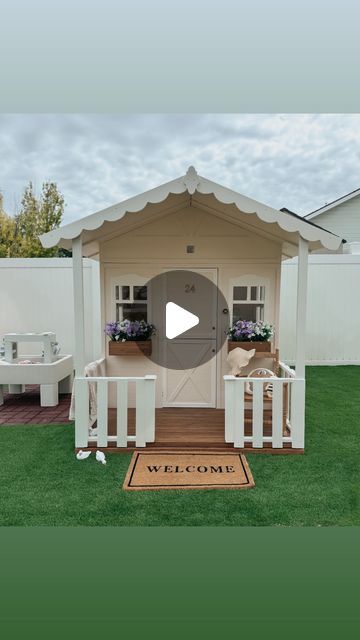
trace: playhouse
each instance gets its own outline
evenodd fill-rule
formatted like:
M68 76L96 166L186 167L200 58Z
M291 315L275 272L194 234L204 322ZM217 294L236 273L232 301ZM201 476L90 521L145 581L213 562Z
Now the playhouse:
M305 364L305 337L308 252L316 250L339 251L342 238L287 210L276 210L198 175L192 166L184 176L103 210L70 223L42 236L41 241L44 247L60 246L72 250L76 347L75 354L75 415L76 447L126 448L134 446L200 446L295 452L304 450ZM162 331L158 308L145 284L153 277L171 270L192 272L192 282L186 284L195 295L202 296L202 309L208 320L208 333L183 337L170 343ZM171 348L178 358L188 348L198 355L198 366L187 369L162 367L140 350L132 354L111 355L104 329L106 322L141 317L159 328L151 343L152 353ZM222 339L227 329L238 318L265 321L275 326L275 334L268 352L259 351L253 364L239 377L230 374L227 360L229 345ZM299 255L297 291L296 336L296 366L294 371L281 361L279 353L279 309L281 260ZM99 300L102 322L99 332L98 363L92 363L91 375L85 375L89 363L85 361L82 257L91 258L99 263ZM274 371L271 397L264 392L269 379L252 380L252 395L247 392L247 373L259 365ZM205 295L200 284L202 278L208 279L221 293L227 305L220 304L217 295ZM96 389L97 420L95 429L89 427L89 401L95 385Z

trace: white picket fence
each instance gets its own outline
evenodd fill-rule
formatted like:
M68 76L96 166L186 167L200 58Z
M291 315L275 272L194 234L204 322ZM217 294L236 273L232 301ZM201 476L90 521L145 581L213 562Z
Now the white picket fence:
M238 448L243 448L246 443L250 443L253 448L263 448L265 443L270 443L273 448L283 448L285 443L290 443L292 448L304 449L305 403L305 379L297 378L295 372L286 365L280 361L281 377L256 379L243 377L239 378L229 375L224 376L225 386L225 441L232 444ZM264 423L265 419L264 408L264 386L268 383L273 385L272 398L266 400L266 406L272 410L266 413L271 416L271 435L264 435ZM250 413L252 421L252 435L245 435L245 413L248 409ZM251 398L245 397L246 382L251 383L253 392ZM291 435L284 434L285 424Z
M155 389L156 375L147 375L143 377L75 377L75 444L79 449L95 444L99 448L108 447L110 443L115 443L116 447L126 448L130 442L135 442L136 447L145 447L147 443L155 441ZM116 435L108 435L108 399L110 383L114 383L116 387ZM136 384L136 406L135 435L128 435L128 396L129 384ZM89 435L89 384L96 385L97 407L97 421L95 435Z
M304 449L305 393L305 380L296 376L295 372L280 361L281 378L239 378L228 375L224 376L225 390L225 442L233 444L237 448L243 448L248 443L254 448L263 448L267 442L275 449L283 448L285 443L296 449ZM156 375L148 375L141 377L75 377L75 443L77 448L85 448L94 444L99 448L105 448L112 444L119 448L125 448L132 442L137 447L145 447L147 443L155 442L155 391ZM130 383L136 386L136 400L135 435L128 435L128 393ZM114 384L116 388L116 435L109 435L108 430L109 384ZM97 411L96 428L92 434L89 429L89 385L96 385ZM246 411L250 417L252 435L245 435ZM264 400L264 387L269 382L272 386L271 397ZM271 435L264 435L264 423L269 427L269 415L271 419ZM251 397L245 394L247 382L251 383L253 392Z

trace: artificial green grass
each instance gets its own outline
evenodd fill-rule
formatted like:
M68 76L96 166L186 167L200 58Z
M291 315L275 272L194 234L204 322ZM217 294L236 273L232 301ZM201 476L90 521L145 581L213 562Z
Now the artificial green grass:
M254 489L240 491L234 490L189 491L148 491L126 492L122 490L122 483L131 458L131 454L108 454L106 466L96 462L94 453L85 461L77 461L74 454L74 425L16 426L0 427L0 525L128 525L145 526L164 525L299 526L359 525L359 452L360 367L352 366L338 367L311 367L307 369L306 453L302 456L259 454L247 454L256 485Z

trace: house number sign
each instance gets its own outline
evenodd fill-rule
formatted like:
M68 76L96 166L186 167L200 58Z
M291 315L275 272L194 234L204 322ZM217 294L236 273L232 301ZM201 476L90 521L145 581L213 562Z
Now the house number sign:
M195 293L195 285L193 284L186 284L185 287L185 293Z

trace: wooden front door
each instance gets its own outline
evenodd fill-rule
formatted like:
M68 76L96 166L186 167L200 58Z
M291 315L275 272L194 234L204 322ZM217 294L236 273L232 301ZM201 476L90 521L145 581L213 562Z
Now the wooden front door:
M165 340L162 348L166 349L166 360L169 366L164 370L163 385L163 407L216 407L216 345L217 298L216 294L217 274L217 269L191 269L191 280L183 271L179 271L178 279L172 275L167 295L169 301L175 296L177 303L196 314L202 319L201 323L171 341ZM216 286L203 289L203 277L207 279ZM194 366L187 368L186 363L189 359L191 353Z

